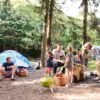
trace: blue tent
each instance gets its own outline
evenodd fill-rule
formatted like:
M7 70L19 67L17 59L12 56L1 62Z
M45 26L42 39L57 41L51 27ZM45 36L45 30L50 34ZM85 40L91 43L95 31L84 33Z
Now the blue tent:
M0 54L0 64L4 63L5 61L6 63L6 58L9 57L11 57L11 59L15 64L17 66L22 66L28 68L26 69L31 69L32 70L33 69L31 64L29 60L24 56L16 51L12 50L7 50L3 52Z

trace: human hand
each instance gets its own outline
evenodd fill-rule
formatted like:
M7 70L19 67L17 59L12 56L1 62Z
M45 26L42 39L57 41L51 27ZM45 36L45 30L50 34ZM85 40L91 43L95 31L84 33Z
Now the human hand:
M69 62L70 60L70 58L68 57L66 57L65 62Z

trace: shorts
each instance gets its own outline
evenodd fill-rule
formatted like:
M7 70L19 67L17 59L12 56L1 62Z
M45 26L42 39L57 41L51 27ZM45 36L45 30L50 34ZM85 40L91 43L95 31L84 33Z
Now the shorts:
M65 67L70 71L72 71L72 67Z
M51 73L52 69L53 68L47 67L45 70L45 72L48 73L46 74Z
M4 78L10 78L11 76L11 71L6 71L4 76L6 77Z
M64 68L67 68L70 72L72 69L72 65L68 65Z

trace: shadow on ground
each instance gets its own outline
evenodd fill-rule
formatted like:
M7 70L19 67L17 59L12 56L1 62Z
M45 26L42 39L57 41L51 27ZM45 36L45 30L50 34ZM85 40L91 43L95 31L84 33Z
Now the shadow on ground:
M0 100L100 100L99 97L100 99L100 84L97 82L91 79L88 80L83 82L79 83L73 85L72 88L70 88L55 86L55 85L52 87L54 91L53 93L49 90L51 89L46 89L39 84L38 81L42 76L43 78L44 72L43 70L37 70L32 74L31 74L27 77L19 77L15 78L18 80L14 81L6 80L4 78L4 80L0 82Z

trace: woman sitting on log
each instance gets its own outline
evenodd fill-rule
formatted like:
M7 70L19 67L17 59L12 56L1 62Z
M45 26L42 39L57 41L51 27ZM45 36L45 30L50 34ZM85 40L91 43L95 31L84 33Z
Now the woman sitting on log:
M85 65L83 64L85 64L85 60L81 53L81 50L79 49L77 49L76 54L74 57L74 63L79 64Z
M74 82L83 81L84 79L84 70L85 60L81 53L81 50L79 49L77 49L76 54L74 57L73 61L74 59L73 63L74 63L73 67L74 65L73 70L73 78Z

